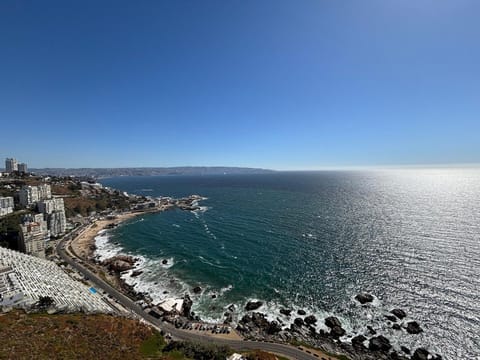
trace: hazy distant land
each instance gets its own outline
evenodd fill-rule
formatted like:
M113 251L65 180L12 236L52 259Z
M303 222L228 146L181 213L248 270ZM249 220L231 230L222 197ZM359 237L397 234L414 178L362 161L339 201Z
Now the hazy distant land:
M30 169L31 172L41 175L64 176L85 176L99 178L122 176L145 176L168 175L206 175L229 174L253 174L273 172L272 170L256 168L236 167L205 167L193 166L191 167L146 167L124 168L46 168Z

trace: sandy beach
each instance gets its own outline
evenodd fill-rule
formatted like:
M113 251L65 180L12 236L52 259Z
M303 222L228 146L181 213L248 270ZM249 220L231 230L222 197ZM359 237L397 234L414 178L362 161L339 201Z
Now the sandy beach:
M71 247L75 254L83 259L87 259L92 256L95 248L95 238L100 231L107 228L107 226L113 224L117 225L134 217L144 214L144 212L134 212L118 215L117 215L115 219L107 220L108 219L100 220L96 221L88 227L71 242Z

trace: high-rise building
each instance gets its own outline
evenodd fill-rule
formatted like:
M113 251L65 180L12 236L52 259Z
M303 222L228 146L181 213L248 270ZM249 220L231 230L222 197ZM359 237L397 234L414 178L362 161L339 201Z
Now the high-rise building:
M64 211L60 211L56 210L47 216L47 220L48 228L50 232L50 235L56 237L65 233L66 227L66 216Z
M14 198L12 197L0 197L0 216L3 216L12 213L14 209Z
M19 201L22 206L28 206L33 204L39 201L51 198L51 188L49 184L43 184L36 186L23 186L19 193Z
M41 201L37 202L39 212L42 212L47 220L48 228L52 236L57 236L61 234L65 233L66 227L66 218L64 206L64 202L62 198L54 198Z
M16 159L12 158L6 158L5 163L5 169L7 173L11 173L15 171L18 171L18 163Z
M49 238L49 234L47 229L47 225L44 219L43 214L38 214L34 215L29 215L24 217L20 226L20 248L24 253L38 257L45 258L45 252L46 242Z
M27 173L28 171L27 164L25 163L22 163L18 164L18 172L21 173Z

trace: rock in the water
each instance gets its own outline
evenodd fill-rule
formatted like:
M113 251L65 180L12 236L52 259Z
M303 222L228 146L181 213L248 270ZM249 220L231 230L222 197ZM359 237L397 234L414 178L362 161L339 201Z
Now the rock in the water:
M406 329L409 334L418 334L424 331L416 321L412 321L407 323L407 327Z
M397 317L397 318L402 319L406 317L406 314L404 310L396 308L396 309L391 310L390 312Z
M369 325L367 325L367 329L368 329L370 334L372 335L376 335L376 333L377 333L375 329L373 329L373 327Z
M296 325L300 327L304 325L305 325L304 320L300 318L295 318L294 323Z
M333 316L329 317L328 316L325 320L325 325L330 328L332 328L336 326L341 327L341 323L337 317Z
M162 262L163 265L167 265L168 264L168 260L167 259L163 259Z
M297 314L302 316L306 315L306 312L304 310L300 309L297 311Z
M409 354L411 353L410 349L402 345L401 347L400 345L401 352L402 350L405 354Z
M188 318L192 318L191 309L193 303L188 294L187 293L184 297L183 301L182 310L182 315Z
M133 268L136 260L133 257L125 255L118 255L111 258L107 259L102 262L102 265L106 266L109 270L117 272L121 272L129 270Z
M216 294L212 294L211 297L213 299L217 298L217 295Z
M269 323L267 327L267 333L271 335L275 334L281 331L282 329L280 325L275 321L273 321Z
M371 338L369 342L369 349L373 351L382 351L387 352L392 347L389 340L385 337L381 335L379 335L379 336Z
M197 286L193 288L193 292L196 294L198 294L202 292L202 290L200 286Z
M230 312L234 312L235 310L235 306L234 304L230 304L227 308Z
M384 315L386 319L390 321L395 322L397 321L397 318L393 315Z
M410 359L406 357L397 353L398 352L394 351L389 355L391 360L408 360Z
M419 349L416 349L412 357L412 360L428 360L429 354L429 353L426 349L422 348L417 348Z
M362 304L368 303L373 301L374 299L374 298L371 294L365 293L360 293L355 296L355 299Z
M363 342L368 339L365 336L361 335L357 335L351 339L352 345L355 347L364 347Z
M131 277L135 277L140 275L144 272L140 270L136 270L132 272Z
M337 338L341 337L341 336L345 335L346 331L340 326L333 326L331 329L330 334L332 337Z
M397 330L401 330L401 326L400 325L395 323L394 325L393 323L392 329Z
M316 317L314 315L310 315L310 316L305 317L304 322L309 325L312 325L316 323L317 321Z
M263 305L263 302L261 301L250 301L246 304L245 309L245 310L250 311L255 310L259 308Z
M225 318L224 322L225 324L230 323L233 321L233 314L230 312L225 312L224 314Z
M284 315L289 316L291 315L292 310L288 309L286 309L282 308L281 310L280 308L280 313Z

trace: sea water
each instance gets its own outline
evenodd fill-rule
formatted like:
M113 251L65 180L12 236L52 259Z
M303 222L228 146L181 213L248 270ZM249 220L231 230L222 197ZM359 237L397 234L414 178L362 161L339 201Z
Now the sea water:
M100 237L99 256L126 253L139 257L143 275L125 279L141 291L147 291L155 301L189 292L194 302L193 310L205 319L222 321L226 306L234 304L240 317L247 300L258 299L265 303L258 311L266 313L270 319L280 319L287 327L296 316L289 318L279 313L280 308L303 309L319 318L317 329L325 328L323 318L331 314L339 317L347 331L346 340L365 331L366 324L390 338L395 346L404 345L411 348L424 346L448 359L474 359L480 357L480 169L444 169L443 168L339 172L280 172L264 174L199 176L123 177L101 180L104 185L139 195L180 197L198 193L208 199L200 201L201 209L194 212L176 210L139 216ZM403 331L393 330L384 317L393 308L403 308L410 319L417 320L425 330L421 335L410 335ZM362 307L353 299L358 292L368 292L377 297L371 306ZM196 286L202 287L202 294L194 295L191 289Z

